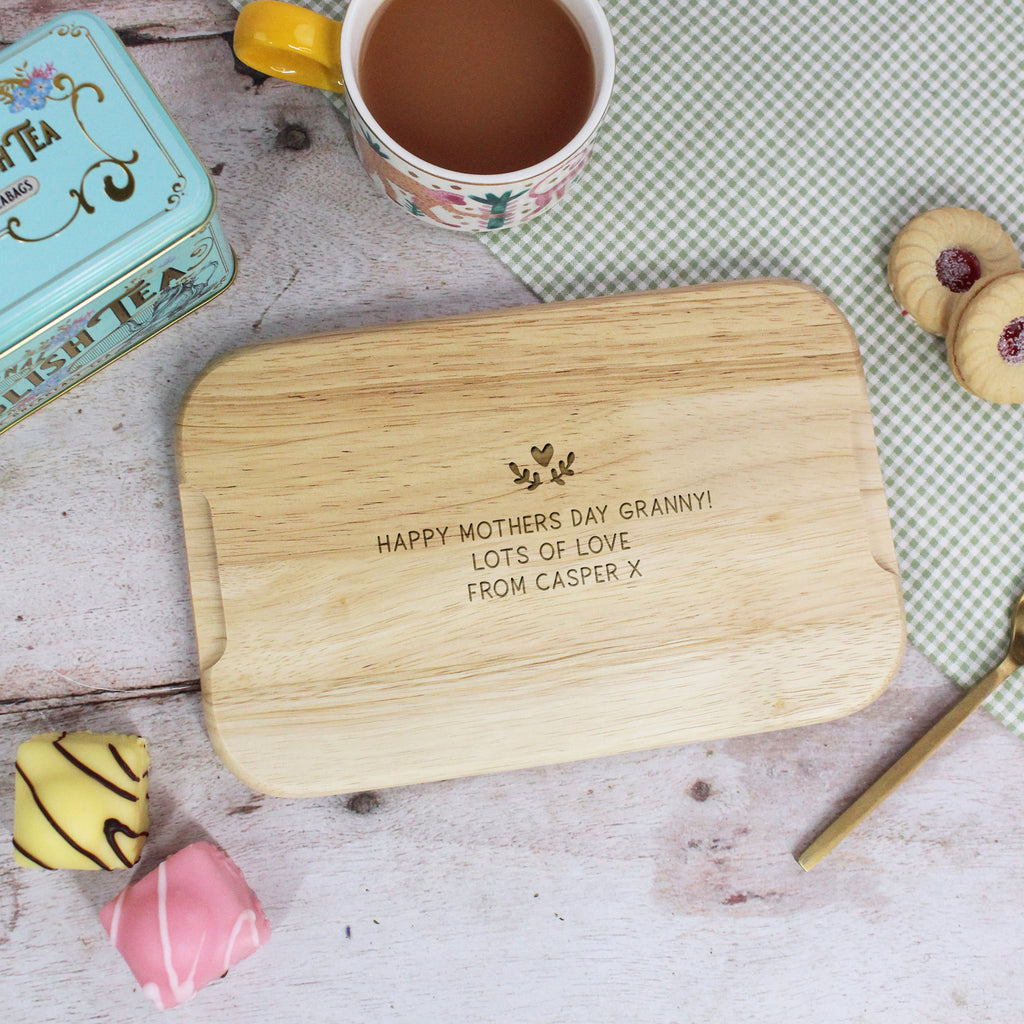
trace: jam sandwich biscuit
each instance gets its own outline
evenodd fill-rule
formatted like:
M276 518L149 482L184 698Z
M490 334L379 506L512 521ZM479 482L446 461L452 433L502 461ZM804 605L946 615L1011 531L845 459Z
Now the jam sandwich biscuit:
M946 335L951 311L959 295L967 292L981 279L1019 269L1022 263L1011 238L994 220L977 211L953 207L942 207L925 212L912 219L898 234L891 248L888 264L888 280L894 296L903 309L923 330L940 335Z
M957 381L976 396L994 403L1009 404L1024 402L1024 271L1019 270L982 280L953 307L947 338L947 353L949 365Z

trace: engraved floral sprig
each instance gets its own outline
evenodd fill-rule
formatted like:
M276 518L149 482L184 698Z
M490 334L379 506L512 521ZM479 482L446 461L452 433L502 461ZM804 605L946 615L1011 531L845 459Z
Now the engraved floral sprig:
M554 483L564 486L565 484L563 477L575 475L571 467L575 460L575 456L573 452L569 452L564 460L559 460L557 472L553 467L551 470L551 478Z
M529 466L520 467L514 460L508 464L517 484L527 483L527 490L531 491L547 482L554 482L561 486L565 485L564 477L574 475L574 471L571 467L575 461L575 452L569 452L564 459L559 459L557 467L549 467L554 454L553 444L547 443L541 449L536 446L531 448L531 455L535 463L545 469L550 469L550 481L542 479L539 471Z
M541 483L539 472L535 471L531 471L528 467L521 469L514 461L509 463L509 467L516 478L514 483L519 484L529 481L527 490L535 490Z

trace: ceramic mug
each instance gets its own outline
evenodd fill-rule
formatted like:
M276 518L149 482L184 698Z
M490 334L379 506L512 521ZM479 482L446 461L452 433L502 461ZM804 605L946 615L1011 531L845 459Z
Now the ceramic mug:
M364 40L380 9L389 0L351 0L342 22L280 0L255 0L241 9L234 35L234 49L241 62L265 74L317 88L344 93L356 149L364 168L389 198L425 222L454 230L483 231L518 225L538 215L562 197L586 165L610 100L614 73L614 47L609 25L598 0L557 0L577 24L590 51L594 75L593 98L585 122L568 143L538 163L504 174L473 174L454 171L432 164L399 144L385 132L367 106L360 87L359 64Z

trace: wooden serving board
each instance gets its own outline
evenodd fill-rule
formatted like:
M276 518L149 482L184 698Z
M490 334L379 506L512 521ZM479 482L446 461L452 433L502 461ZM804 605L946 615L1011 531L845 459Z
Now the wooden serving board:
M296 339L243 349L217 361L196 380L180 411L177 440L179 475L208 729L217 752L237 775L260 792L292 796L347 792L523 767L822 721L858 709L882 692L899 665L905 636L901 591L857 344L846 320L822 294L792 281L759 281L605 298Z

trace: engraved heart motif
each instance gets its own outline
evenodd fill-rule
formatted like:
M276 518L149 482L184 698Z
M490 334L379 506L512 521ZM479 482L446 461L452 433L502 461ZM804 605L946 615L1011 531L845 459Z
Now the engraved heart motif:
M553 457L554 451L552 443L547 443L542 449L535 446L531 447L531 454L534 460L542 467L547 467Z

